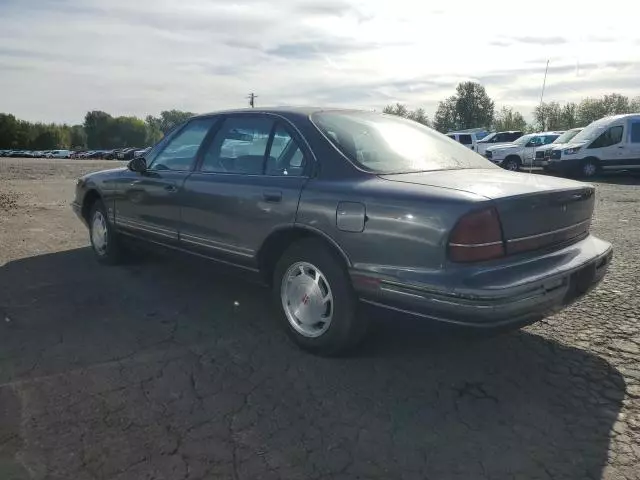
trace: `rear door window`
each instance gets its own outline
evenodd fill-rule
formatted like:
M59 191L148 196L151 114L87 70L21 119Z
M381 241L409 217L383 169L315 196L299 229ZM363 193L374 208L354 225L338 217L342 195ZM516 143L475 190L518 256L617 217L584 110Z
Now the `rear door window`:
M640 143L640 121L636 121L631 123L630 142L633 143Z
M201 168L201 172L255 175L261 175L264 171L268 141L274 124L273 120L258 116L239 116L226 118L204 154Z
M462 134L460 135L459 136L459 142L463 144L464 145L470 145L473 143L472 136L468 134Z
M266 162L265 174L273 176L303 176L306 164L304 153L296 141L285 127L281 124L277 124L274 133L269 153Z

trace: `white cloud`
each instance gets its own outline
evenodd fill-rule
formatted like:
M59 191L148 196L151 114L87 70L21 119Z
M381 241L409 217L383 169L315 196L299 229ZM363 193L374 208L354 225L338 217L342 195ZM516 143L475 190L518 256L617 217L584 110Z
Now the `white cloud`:
M499 105L509 104L528 114L538 101L546 59L551 60L545 99L564 101L616 91L628 95L640 95L640 35L636 27L640 6L636 0L618 1L613 10L547 0L540 0L529 8L514 8L512 2L450 2L323 0L239 0L235 2L195 0L1 0L0 5L0 109L30 120L81 122L86 110L101 109L114 114L132 114L142 116L173 108L202 112L243 105L248 91L259 93L258 104L325 104L377 108L396 100L434 112L437 102L452 93L458 81L469 79L481 81Z

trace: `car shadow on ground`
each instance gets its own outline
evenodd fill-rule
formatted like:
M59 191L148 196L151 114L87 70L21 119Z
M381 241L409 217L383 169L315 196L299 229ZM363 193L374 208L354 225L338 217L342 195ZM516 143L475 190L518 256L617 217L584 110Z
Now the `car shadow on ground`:
M492 337L468 335L377 313L369 339L357 352L347 358L325 359L305 354L291 344L275 323L265 289L216 272L216 266L180 259L158 259L121 267L98 267L87 248L15 260L0 268L0 425L0 473L21 478L119 478L439 478L599 478L608 461L609 432L620 411L625 389L623 377L599 356L522 331Z

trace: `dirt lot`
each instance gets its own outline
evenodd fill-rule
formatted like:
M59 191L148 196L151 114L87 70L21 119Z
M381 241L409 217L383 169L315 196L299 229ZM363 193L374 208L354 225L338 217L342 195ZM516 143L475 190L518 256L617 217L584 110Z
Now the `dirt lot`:
M75 178L85 172L113 166L116 162L0 159L0 479L348 479L477 479L640 479L640 248L640 182L617 176L599 183L594 231L616 247L614 263L606 280L594 293L564 312L525 330L496 337L479 337L395 318L377 318L367 344L349 359L319 359L296 350L274 324L265 290L222 275L211 265L174 259L152 259L124 267L98 267L87 248L87 232L69 209Z

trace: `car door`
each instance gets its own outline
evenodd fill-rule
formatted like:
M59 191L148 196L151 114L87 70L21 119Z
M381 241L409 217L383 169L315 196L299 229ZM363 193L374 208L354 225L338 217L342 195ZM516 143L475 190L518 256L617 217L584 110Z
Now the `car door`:
M270 233L279 228L294 223L301 191L307 178L310 165L308 150L303 150L301 137L287 122L272 116L251 114L235 114L226 118L204 148L198 168L185 180L180 233L180 243L200 253L241 265L256 266L256 253Z
M628 131L627 140L619 150L621 150L621 163L624 169L640 169L640 119L630 119L628 125Z
M212 118L196 118L187 123L154 151L150 152L147 171L141 172L129 172L120 179L115 200L115 224L118 229L138 236L169 243L178 242L178 228L180 221L180 203L179 199L184 181L194 167L197 153L204 139L216 120Z
M473 140L471 135L469 134L460 134L459 137L459 142L469 148L473 150Z
M544 140L544 136L535 136L530 139L525 145L523 153L523 163L526 165L531 165L535 157L535 152L536 148L542 145Z
M625 157L627 150L627 142L624 141L625 135L624 123L617 123L611 125L587 147L586 151L588 156L592 156L599 159L601 168L605 170L613 170L621 168L626 162Z

